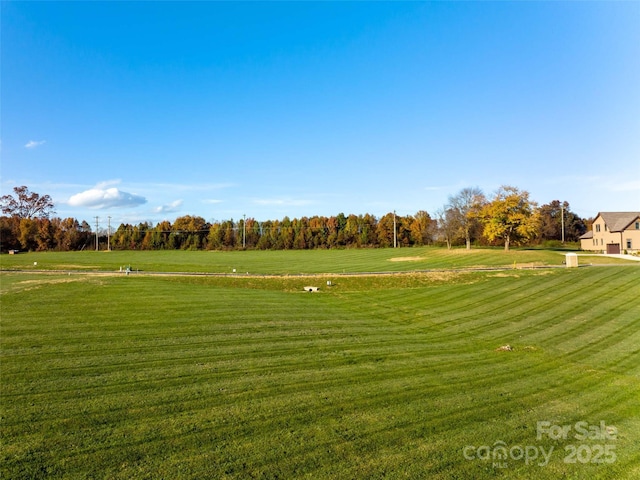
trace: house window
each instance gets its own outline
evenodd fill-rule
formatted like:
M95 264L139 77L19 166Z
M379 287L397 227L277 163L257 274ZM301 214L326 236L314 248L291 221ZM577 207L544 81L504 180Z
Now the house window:
M640 222L635 222L635 228L636 230L640 230Z
M596 232L600 232L600 227L602 227L598 224L595 225L596 229Z
M632 249L632 241L631 239L627 239L626 242L626 248L628 249Z

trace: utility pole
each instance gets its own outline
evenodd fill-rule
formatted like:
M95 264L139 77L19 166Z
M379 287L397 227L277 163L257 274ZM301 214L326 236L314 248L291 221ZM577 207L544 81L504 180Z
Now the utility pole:
M110 224L111 216L108 216L108 246L107 251L110 251Z
M99 249L99 235L98 231L99 227L99 217L97 216L95 217L94 217L96 221L96 251L100 250Z
M246 214L243 214L243 250L246 246Z
M397 242L396 223L396 212L394 209L393 214L393 235L393 248L396 248L397 246Z
M564 216L564 203L562 203L561 206L561 220L562 240L563 245L565 242L565 235Z

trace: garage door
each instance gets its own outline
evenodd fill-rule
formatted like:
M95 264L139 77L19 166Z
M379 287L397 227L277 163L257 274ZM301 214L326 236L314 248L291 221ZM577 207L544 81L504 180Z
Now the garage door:
M607 254L620 254L620 244L607 244Z

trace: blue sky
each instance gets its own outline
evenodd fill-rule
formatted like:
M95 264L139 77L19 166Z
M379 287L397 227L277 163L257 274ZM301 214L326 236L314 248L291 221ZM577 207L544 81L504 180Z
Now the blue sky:
M109 2L1 2L1 190L4 195L20 184L55 200L57 216L89 220L111 216L112 224L171 220L183 215L199 215L210 221L251 217L261 220L344 213L383 215L394 210L403 215L423 210L433 213L463 187L479 187L489 196L503 183L527 190L538 204L565 199L579 216L593 216L599 211L640 209L640 2Z

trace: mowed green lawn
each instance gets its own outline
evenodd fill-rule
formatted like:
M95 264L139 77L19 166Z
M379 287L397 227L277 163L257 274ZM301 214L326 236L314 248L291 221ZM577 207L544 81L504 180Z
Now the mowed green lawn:
M360 276L280 277L275 278L7 273L1 274L1 478L287 478L436 478L639 478L640 466L640 267L630 266L565 269ZM506 459L486 457L501 445L507 450ZM566 439L550 437L566 426L571 427ZM304 285L321 286L317 294L301 291ZM548 429L537 436L537 422L548 422ZM576 439L582 430L591 430L593 438Z
M115 272L130 266L133 272L189 272L227 274L267 274L333 273L368 272L402 272L435 269L493 267L525 267L549 265L562 265L567 251L535 249L512 249L509 253L500 248L479 248L468 251L463 248L447 249L435 247L420 247L418 248L322 250L259 251L126 251L42 252L0 256L0 267L4 270L28 270L103 271ZM613 264L636 263L597 255L580 257L580 264Z

